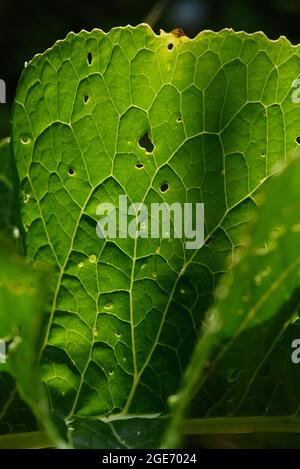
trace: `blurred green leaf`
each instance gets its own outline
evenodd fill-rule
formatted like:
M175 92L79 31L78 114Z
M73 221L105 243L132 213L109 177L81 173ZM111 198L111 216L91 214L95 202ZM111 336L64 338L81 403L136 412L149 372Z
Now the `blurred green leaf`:
M10 138L0 140L0 236L3 240L8 237L14 239L16 244L18 243L20 235L19 201L18 200L19 183L14 160L12 156Z
M300 369L292 361L292 341L300 337L299 321L294 323L300 302L300 259L299 255L300 235L300 187L299 183L300 161L297 157L281 172L272 178L265 193L261 195L261 206L257 212L257 218L248 236L248 240L243 251L235 254L233 273L225 275L216 290L216 301L214 307L209 311L192 360L186 372L183 386L179 394L173 400L177 409L165 445L174 445L178 440L178 435L174 429L180 427L186 407L197 393L192 405L191 415L195 418L200 417L199 426L199 433L205 433L205 417L209 429L211 417L229 417L220 426L219 432L225 424L229 432L231 423L233 428L240 423L235 417L258 416L253 422L258 426L250 427L248 421L248 431L256 432L264 423L272 430L272 420L269 416L282 416L282 428L289 432L289 424L285 425L287 418L290 423L294 420L299 429L299 401ZM192 430L197 433L196 423Z
M29 432L38 428L34 418L29 411L27 406L28 404L38 421L42 421L49 433L58 446L62 444L53 424L49 413L47 396L40 378L39 361L39 354L41 342L43 335L43 321L47 296L47 285L49 281L49 270L34 268L26 264L24 260L17 255L5 252L1 248L0 259L0 330L1 348L5 344L7 356L5 360L0 362L0 391L2 395L0 417L0 433ZM19 393L26 403L20 402Z

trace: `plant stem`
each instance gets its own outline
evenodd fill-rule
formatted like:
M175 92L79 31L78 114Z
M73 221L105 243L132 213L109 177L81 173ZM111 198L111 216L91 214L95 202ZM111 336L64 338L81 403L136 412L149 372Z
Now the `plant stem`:
M20 433L5 435L0 436L0 449L35 449L48 448L53 447L53 441L50 440L46 432L42 431L35 431L37 432Z
M268 417L262 416L260 417L234 417L214 418L192 419L186 420L184 421L183 432L186 435L214 434L259 433L300 433L300 418L296 417L286 417L282 416L278 417Z

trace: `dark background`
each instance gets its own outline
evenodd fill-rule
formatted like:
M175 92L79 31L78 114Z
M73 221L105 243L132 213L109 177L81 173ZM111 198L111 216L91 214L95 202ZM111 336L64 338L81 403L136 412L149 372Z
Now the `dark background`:
M134 25L144 21L150 23L157 33L161 27L168 32L176 27L182 27L186 34L192 37L204 29L218 30L225 27L252 32L262 29L272 40L284 35L294 43L300 42L300 0L158 0L85 0L78 2L74 0L31 0L15 2L8 0L0 0L0 78L5 80L7 87L7 104L0 104L0 138L9 135L9 118L11 104L13 100L18 79L22 71L24 62L30 60L34 55L53 45L56 40L64 38L70 30L78 32L82 29L90 30L95 27L108 31L111 27L129 24Z

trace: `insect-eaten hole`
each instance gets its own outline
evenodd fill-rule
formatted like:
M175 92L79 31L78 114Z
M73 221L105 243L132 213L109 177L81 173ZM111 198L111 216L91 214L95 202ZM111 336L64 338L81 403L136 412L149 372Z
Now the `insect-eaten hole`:
M75 174L75 169L72 167L71 167L68 169L68 173L70 176L74 176Z
M160 191L163 193L167 192L169 189L169 184L167 183L163 183L160 187Z
M144 164L142 163L138 163L134 166L138 169L140 169L144 168Z
M92 63L93 57L91 52L88 52L87 58L88 64L89 65L93 64Z
M152 153L153 149L154 151L154 146L152 142L149 137L148 133L146 133L140 138L139 143L140 147L146 150L147 153Z
M31 140L29 136L27 135L23 135L22 134L21 139L22 144L27 145L25 144L29 144Z
M174 44L173 43L169 43L167 47L168 47L168 50L172 50L174 48Z
M176 121L178 122L176 123L181 123L182 121L182 117L180 116L178 116Z
M89 100L89 96L87 95L85 95L84 98L84 103L87 104Z
M212 242L213 240L213 236L210 236L210 238L209 236L205 242L205 246L209 246Z
M297 136L296 139L296 143L300 145L300 136Z

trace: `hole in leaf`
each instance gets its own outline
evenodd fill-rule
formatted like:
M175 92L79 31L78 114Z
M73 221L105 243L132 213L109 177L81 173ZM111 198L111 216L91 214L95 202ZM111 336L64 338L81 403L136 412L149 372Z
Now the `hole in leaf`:
M86 104L89 100L89 96L87 95L85 95L84 98L84 103Z
M177 123L181 123L182 121L182 120L181 116L178 116L177 121Z
M30 143L30 139L31 140L29 136L27 135L23 135L22 134L21 139L22 144L26 144Z
M205 242L205 246L209 246L213 240L213 236L210 236Z
M137 169L141 169L144 168L144 164L140 163L137 163L136 166Z
M299 144L300 146L300 137L299 135L296 139L297 144Z
M162 193L167 192L169 188L169 184L167 183L163 183L160 188L160 190Z
M69 175L72 176L76 173L75 172L74 168L70 167L68 171Z
M174 44L173 43L169 43L167 47L168 47L169 50L172 50L174 46Z
M93 57L91 52L89 52L87 57L88 65L91 65L92 63L92 61Z
M146 152L150 153L153 151L154 147L154 146L149 137L148 133L147 133L142 137L140 138L139 143L140 147L144 148L146 151Z

